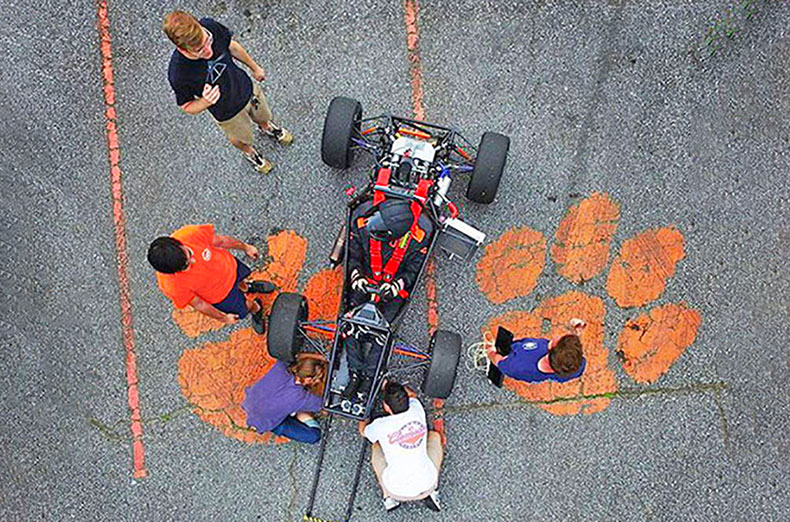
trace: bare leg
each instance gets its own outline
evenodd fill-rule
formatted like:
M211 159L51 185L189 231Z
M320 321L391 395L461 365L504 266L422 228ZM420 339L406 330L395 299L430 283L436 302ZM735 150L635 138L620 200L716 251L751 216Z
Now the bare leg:
M244 143L235 139L229 139L230 143L234 146L242 151L246 154L250 155L254 154L255 150L252 145Z
M371 448L371 463L379 485L385 498L389 496L388 491L384 488L382 478L384 469L388 466L380 444L378 443L374 443Z
M435 431L429 431L426 443L428 456L438 471L440 471L443 458L443 449L441 441L441 435Z
M253 300L253 301L247 303L248 311L253 314L258 313L261 309L261 307L257 300Z
M295 416L297 420L303 423L310 420L314 420L315 417L312 414L308 412L297 412Z

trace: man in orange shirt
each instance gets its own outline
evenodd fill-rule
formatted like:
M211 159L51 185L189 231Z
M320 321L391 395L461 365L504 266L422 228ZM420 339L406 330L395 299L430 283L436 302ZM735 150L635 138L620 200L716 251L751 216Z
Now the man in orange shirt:
M180 309L189 305L200 312L226 324L234 324L250 312L255 330L262 335L265 329L261 302L257 298L248 304L243 293L270 293L276 288L270 282L245 280L250 274L250 268L230 254L227 249L243 250L247 256L257 260L258 252L255 247L232 237L215 234L214 225L187 225L175 231L171 236L158 238L151 243L148 252L148 261L156 271L157 283L162 292Z

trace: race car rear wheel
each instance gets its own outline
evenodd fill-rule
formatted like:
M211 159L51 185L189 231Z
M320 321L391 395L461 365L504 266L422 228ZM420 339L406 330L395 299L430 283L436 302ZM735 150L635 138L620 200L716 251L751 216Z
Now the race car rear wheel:
M352 159L351 148L351 139L355 129L359 130L359 121L362 115L362 106L358 101L344 97L335 97L330 103L325 119L322 138L321 151L323 162L332 168L343 169L348 167Z
M457 368L461 352L461 336L457 333L445 330L436 330L433 335L430 342L431 361L423 382L422 389L423 393L431 397L445 399L450 396L456 376Z
M493 132L485 132L481 140L475 164L467 189L467 198L474 202L486 204L491 203L495 198L501 179L506 160L510 142L509 137Z
M271 356L280 361L289 362L293 361L302 344L302 337L299 331L300 323L306 321L308 314L308 303L304 296L294 293L281 293L275 300L269 318L267 342L267 348Z

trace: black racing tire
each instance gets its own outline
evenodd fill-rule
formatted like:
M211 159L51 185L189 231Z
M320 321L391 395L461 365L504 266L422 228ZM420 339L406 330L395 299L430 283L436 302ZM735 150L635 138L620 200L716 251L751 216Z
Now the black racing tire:
M282 293L277 296L273 304L268 323L267 348L270 355L278 360L289 363L293 361L302 344L302 338L299 332L300 323L306 321L308 314L308 304L305 297L296 293Z
M431 338L430 345L431 360L422 385L422 391L426 396L442 399L448 398L451 393L456 378L457 368L460 359L462 339L458 333L445 330L436 330Z
M321 145L321 151L322 161L328 166L339 169L345 169L350 165L352 157L351 140L355 129L359 129L360 121L362 114L362 105L356 100L339 96L332 99L329 105L325 119Z
M510 141L509 137L493 132L487 132L482 135L475 163L467 189L467 198L474 202L485 204L491 203L495 198L506 162Z

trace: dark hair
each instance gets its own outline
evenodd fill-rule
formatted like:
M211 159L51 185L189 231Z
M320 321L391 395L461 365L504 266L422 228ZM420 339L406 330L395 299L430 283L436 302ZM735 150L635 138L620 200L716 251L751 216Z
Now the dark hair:
M182 244L179 240L171 237L159 237L150 244L148 251L147 258L152 267L159 272L167 274L172 274L184 270L187 266L187 257L185 253L181 248Z
M557 375L561 377L567 377L576 373L581 366L583 353L580 338L576 335L565 335L559 339L555 346L549 352L549 361L550 365Z
M408 410L409 397L404 387L400 383L388 381L385 386L384 391L384 401L389 407L393 414L399 414Z

